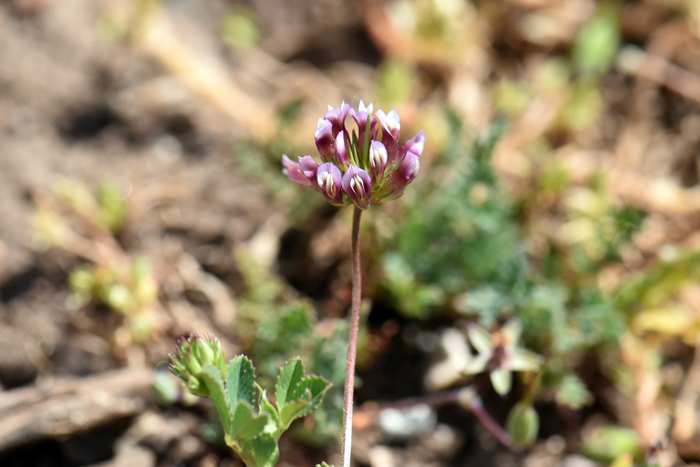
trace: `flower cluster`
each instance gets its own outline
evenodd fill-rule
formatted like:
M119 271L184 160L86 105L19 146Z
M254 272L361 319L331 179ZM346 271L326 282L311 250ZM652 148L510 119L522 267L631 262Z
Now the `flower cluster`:
M303 185L321 191L332 205L346 205L351 202L363 209L383 201L400 197L409 183L417 176L419 169L419 160L426 138L422 130L399 149L400 120L396 108L387 114L379 108L373 117L373 105L365 106L361 100L358 112L343 102L339 108L330 107L325 117L318 120L315 141L323 163L319 166L309 154L299 158L299 163L294 162L284 155L282 160L285 174L292 180ZM344 123L348 114L356 121L357 129L349 133ZM381 137L377 123L381 124Z

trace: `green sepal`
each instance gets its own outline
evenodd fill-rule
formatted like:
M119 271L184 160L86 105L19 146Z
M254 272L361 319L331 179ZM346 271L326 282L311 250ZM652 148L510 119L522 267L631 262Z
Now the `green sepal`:
M357 133L353 130L352 137L352 145L355 149L355 154L357 162L356 166L361 168L362 164L362 154L360 154L359 150L358 137Z
M335 467L331 464L332 465L327 464L325 461L320 464L316 464L318 465L315 467Z
M226 433L230 433L232 421L232 416L230 407L224 391L224 385L220 371L216 366L208 365L202 369L200 376L207 388L209 394L208 395L213 401L222 421L223 428Z
M241 401L245 401L251 406L255 406L255 371L251 361L246 357L241 355L232 359L228 365L226 389L227 388L229 403L233 406L237 404Z

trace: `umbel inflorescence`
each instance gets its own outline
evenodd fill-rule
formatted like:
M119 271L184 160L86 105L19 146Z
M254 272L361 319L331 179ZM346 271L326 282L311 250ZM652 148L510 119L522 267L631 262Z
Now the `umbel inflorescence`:
M285 174L292 180L303 185L321 191L331 204L342 206L352 202L360 208L365 209L371 205L400 197L409 183L418 175L420 160L426 138L422 130L399 148L400 119L395 108L387 114L379 108L373 117L373 103L366 107L361 100L358 112L344 102L337 108L330 107L324 117L318 120L315 141L323 163L319 166L310 155L299 157L299 162L294 162L284 155L282 160ZM355 121L358 127L349 133L344 122L349 114ZM381 136L377 123L381 124Z

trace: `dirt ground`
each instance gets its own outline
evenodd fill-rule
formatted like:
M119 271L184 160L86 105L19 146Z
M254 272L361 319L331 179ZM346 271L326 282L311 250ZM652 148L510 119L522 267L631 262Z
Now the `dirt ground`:
M192 331L217 333L230 356L239 348L231 326L243 287L233 252L242 245L252 250L262 263L283 275L301 294L308 294L324 316L342 316L349 302L349 234L347 217L333 209L319 208L304 225L291 226L286 214L295 202L264 178L252 176L232 153L233 143L250 137L269 142L276 110L298 97L305 103L289 139L305 147L325 106L373 92L376 67L388 51L367 24L372 2L255 0L246 3L257 16L261 33L261 49L233 51L220 39L220 19L235 3L222 0L166 0L156 21L119 38L114 25L133 14L133 2L114 0L5 0L0 3L0 467L242 466L231 452L201 439L201 429L207 418L206 406L158 405L150 392L156 366L161 368L177 337ZM697 244L697 193L676 191L698 185L699 104L675 91L615 73L602 80L608 110L581 143L604 165L617 156L611 173L620 174L619 196L653 212L659 228L640 241L641 251L652 252L668 241ZM378 466L386 456L410 465L590 466L592 461L563 451L561 433L571 429L554 407L542 407L541 443L527 453L502 449L471 414L446 406L437 410L442 429L410 442L378 447L379 432L371 427L357 434L357 463ZM145 345L120 347L112 339L122 322L104 306L70 307L67 274L86 258L148 256L159 288L160 332ZM82 181L94 191L103 179L115 180L129 197L129 215L113 246L97 243L71 251L38 249L33 221L37 208L51 204L50 187L58 175ZM405 340L414 324L379 306L370 318L373 334L393 344L363 371L358 403L378 400L391 401L422 394L422 376L430 361ZM477 69L451 69L429 63L424 66L422 80L435 86L421 98L426 105L464 102ZM493 67L476 80L525 72L525 61L511 60L509 54L534 48L507 28L492 37ZM313 448L285 437L279 465L309 466L338 457L338 448ZM698 46L684 50L676 46L684 40L669 32L656 42L658 51L679 50L674 58L691 73L700 73ZM653 24L665 24L670 15L644 2L630 2L629 14L647 14ZM508 150L526 142L532 124L506 136L501 166L509 166ZM634 29L637 20L627 19L626 36L645 44L654 27ZM505 419L504 403L496 398L484 401L496 420ZM463 107L468 123L483 127L489 116ZM527 1L504 2L516 17L529 8Z

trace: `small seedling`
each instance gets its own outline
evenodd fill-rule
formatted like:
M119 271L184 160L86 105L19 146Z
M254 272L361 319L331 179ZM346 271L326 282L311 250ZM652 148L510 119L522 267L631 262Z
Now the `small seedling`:
M274 467L279 457L278 441L294 420L310 413L319 405L330 384L325 378L306 374L301 360L293 359L286 363L280 371L274 393L275 405L268 399L267 392L255 381L255 370L250 360L241 354L226 363L219 340L212 336L201 337L192 335L180 340L176 352L171 353L171 371L182 380L186 389L194 395L211 398L221 419L226 442L243 460L248 467Z

